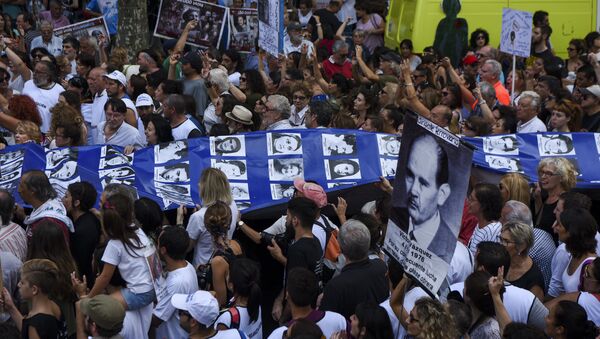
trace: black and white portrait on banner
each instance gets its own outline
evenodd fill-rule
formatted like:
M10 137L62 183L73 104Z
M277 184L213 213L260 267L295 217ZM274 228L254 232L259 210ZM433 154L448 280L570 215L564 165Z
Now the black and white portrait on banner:
M568 133L563 133L559 134L537 134L538 151L540 156L559 156L576 155L573 141L572 134Z
M485 159L488 164L490 168L500 170L511 172L516 172L523 173L523 169L520 160L517 158L512 158L499 156L485 155Z
M230 136L210 137L210 152L211 156L237 156L244 157L246 156L245 143L245 139L243 135L239 135L237 136Z
M401 144L398 136L392 135L381 134L377 134L377 140L378 144L379 154L381 156L397 157L399 154Z
M357 185L357 183L355 182L347 182L343 181L345 182L339 182L327 183L327 187L330 189L335 188L348 187Z
M381 174L386 177L395 176L397 169L397 159L380 158L381 170Z
M304 170L303 159L301 158L288 158L284 159L268 159L269 173L269 179L272 181L292 181L298 177L303 177Z
M69 148L58 149L50 150L46 152L46 170L51 169L59 165L64 161L68 159L77 159L77 150Z
M322 140L323 156L349 155L357 155L356 136L352 134L322 134Z
M519 143L517 137L514 135L501 135L499 136L491 136L483 138L483 146L484 152L489 154L508 155L519 155Z
M22 169L24 162L25 152L22 150L16 150L18 151L8 152L0 155L0 187L1 187L10 191L15 190L17 186L19 181L22 174Z
M45 172L50 182L57 193L58 197L62 198L66 192L67 189L70 184L81 181L78 171L77 154L76 150L73 150L67 157L67 158L50 169L46 169Z
M107 176L102 179L101 180L101 184L104 189L108 184L122 184L130 186L133 186L135 183L135 177L121 178L112 178Z
M357 179L361 179L360 164L358 159L325 159L325 166L326 176L328 180L334 180Z
M466 196L470 170L472 162L472 150L461 143L458 137L424 118L410 114L405 117L398 171L395 178L391 212L384 244L384 250L404 266L406 272L430 294L436 294L444 282L455 248L460 227L464 200Z
M267 150L269 156L276 155L302 155L302 143L301 134L297 133L267 133Z
M58 28L55 28L53 32L55 36L59 37L63 39L68 36L72 36L78 39L85 37L93 37L99 39L101 35L106 38L107 42L110 42L110 35L103 15L102 17L94 18Z
M293 184L270 184L271 194L272 199L274 200L285 199L289 199L293 197L295 190L295 188Z
M600 155L600 133L593 133L595 143L598 155L599 153Z
M163 203L165 207L167 207L172 204L190 206L195 205L191 197L191 189L189 184L178 184L155 182L154 186L156 190L156 194L163 199Z
M158 166L154 168L154 180L157 182L190 182L190 169L189 162L183 162L170 165L162 166Z
M187 43L199 47L215 47L219 46L224 26L226 23L227 8L222 6L202 1L194 0L162 0L160 6L157 23L153 35L165 38L179 38L187 24L193 20L197 21L196 27L188 33Z
M249 201L235 201L237 208L241 211L246 209L250 207L251 207L252 203Z
M12 152L8 152L0 154L0 170L2 167L2 165L8 163L19 160L23 161L24 160L25 152L22 150L17 150Z
M228 179L233 180L247 180L247 169L246 160L233 160L215 159L211 159L211 167L216 168L222 171L226 175Z
M159 144L154 146L154 160L156 164L160 164L165 163L172 160L178 160L186 158L188 154L188 143L184 139L179 141L171 141L173 142Z
M230 183L231 193L234 200L249 200L250 198L249 187L247 183L240 183L232 182L234 183Z
M230 8L229 12L230 30L231 34L230 35L229 48L234 49L240 52L251 52L254 47L255 40L258 34L258 12L256 9L248 8Z

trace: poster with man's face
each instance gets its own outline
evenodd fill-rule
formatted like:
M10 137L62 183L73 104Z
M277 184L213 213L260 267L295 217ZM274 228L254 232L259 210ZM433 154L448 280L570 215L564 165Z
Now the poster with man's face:
M463 145L458 137L424 118L410 115L405 118L405 122L394 185L390 215L384 248L395 260L399 261L418 284L431 294L436 294L444 282L454 251L460 227L464 200L466 196L473 151Z

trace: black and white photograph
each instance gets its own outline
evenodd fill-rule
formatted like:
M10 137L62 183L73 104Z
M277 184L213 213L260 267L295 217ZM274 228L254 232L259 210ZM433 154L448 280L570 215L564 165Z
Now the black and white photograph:
M466 196L472 161L473 150L462 144L460 138L423 117L407 114L404 121L404 130L399 158L398 172L394 180L394 188L392 198L392 206L384 245L384 249L404 266L406 272L430 294L437 294L445 279L456 244L461 222L463 207Z
M216 168L222 171L226 175L228 179L233 180L247 180L247 171L246 160L231 160L215 159L211 159L211 167Z
M244 157L246 156L245 143L245 139L243 135L237 136L230 136L210 137L210 152L211 156L235 156Z
M289 158L285 159L268 159L269 167L269 179L272 181L292 181L298 177L303 177L304 171L303 158Z
M241 211L251 207L251 205L252 205L250 201L235 201L237 208Z
M332 160L324 160L325 164L325 168L326 174L328 180L334 180L357 179L361 179L360 164L358 159L340 159Z
M118 167L104 170L100 170L98 171L99 177L100 179L107 178L121 178L130 177L135 175L135 171L132 167L128 166L121 166L123 167Z
M293 184L271 184L270 186L271 192L271 196L273 200L285 199L289 199L293 197L295 190L295 188Z
M382 175L386 177L391 177L395 176L397 169L397 159L390 159L382 158L381 157L380 162L382 173Z
M17 158L16 162L14 160L10 162L2 162L0 166L0 177L4 176L5 172L6 173L12 172L19 169L23 166L24 160L23 156L22 158Z
M266 133L267 139L268 156L279 155L302 155L302 144L301 135L298 133Z
M398 136L393 135L381 134L377 134L378 147L380 156L384 156L397 157L399 154L401 144Z
M190 171L188 162L184 162L171 165L155 167L154 170L154 180L158 182L190 182Z
M329 189L340 188L344 187L345 188L357 185L357 183L355 182L347 182L343 181L345 182L339 182L327 183L327 186Z
M568 133L564 133L560 134L538 134L537 137L539 156L557 156L576 155L575 151L574 146L572 135Z
M0 177L0 187L5 187L3 186L13 181L15 181L19 179L21 175L21 168L17 169L16 169L11 172L7 171L2 173Z
M185 159L188 155L188 146L187 141L183 140L179 141L173 141L169 143L164 143L154 146L154 160L156 164L160 164L175 160Z
M593 133L596 147L598 154L600 154L600 133Z
M106 157L110 158L111 157L124 155L123 152L119 150L116 146L108 145L107 145L100 147L101 157Z
M523 173L523 169L521 165L520 160L516 158L512 158L497 156L485 155L485 159L488 164L490 168L495 169L502 170L510 172L518 172Z
M0 154L0 170L4 164L12 162L17 160L21 160L21 162L24 158L25 152L22 150L16 150L18 151L4 153Z
M501 135L499 136L495 136L483 137L483 148L484 152L489 154L508 155L519 155L519 143L517 137L514 135Z
M189 21L196 20L198 25L189 32L187 43L200 47L204 47L219 46L224 26L226 22L227 8L222 6L202 1L174 0L162 0L154 33L155 36L166 38L178 38Z
M191 197L190 188L189 184L185 185L179 184L168 184L157 182L155 182L155 187L157 195L163 199L163 203L165 207L167 207L172 204L189 206L194 205L194 203Z
M99 169L100 169L123 166L132 166L133 162L133 154L132 154L128 156L122 154L120 155L116 155L111 157L101 158L99 164Z
M77 150L69 148L64 148L60 149L51 150L46 152L46 170L51 169L57 166L67 159L76 160L78 155Z
M265 23L270 26L274 26L275 24L272 19L270 14L271 14L271 5L269 0L258 0L258 14L259 20Z
M61 163L57 166L50 170L45 171L49 178L53 178L59 180L65 181L69 181L78 175L77 172L77 161L71 159Z
M247 183L230 183L230 185L232 196L234 200L249 200L250 198L249 187Z
M352 134L322 134L322 144L323 152L324 156L349 155L357 155L356 136Z
M72 36L78 39L82 37L90 37L92 36L96 38L101 35L105 36L108 42L110 39L110 35L105 21L103 15L102 17L94 18L69 25L54 29L54 35L61 38L64 38L68 36Z
M101 181L102 188L104 188L109 184L113 183L118 184L122 184L130 186L133 186L135 183L135 177L123 178L118 178L104 177Z
M258 34L258 12L256 9L244 8L230 8L229 18L230 22L230 33L229 49L235 49L241 52L251 52L254 46L254 42Z

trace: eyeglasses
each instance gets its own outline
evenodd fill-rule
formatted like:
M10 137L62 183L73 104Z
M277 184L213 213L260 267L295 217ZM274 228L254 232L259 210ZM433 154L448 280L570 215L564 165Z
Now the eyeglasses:
M546 171L540 171L539 174L540 177L550 177L559 175L560 174L552 172Z
M485 37L482 35L481 35L477 37L477 40L485 40Z
M41 58L45 56L46 55L39 53L37 53L33 55L33 58Z
M498 243L499 243L504 246L507 246L508 244L515 243L514 241L510 241L509 239L504 238L500 235L498 235L497 238Z

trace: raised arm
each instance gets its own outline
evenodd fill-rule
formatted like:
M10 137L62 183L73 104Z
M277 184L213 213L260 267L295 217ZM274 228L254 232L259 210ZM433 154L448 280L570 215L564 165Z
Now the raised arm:
M504 267L500 267L498 270L498 275L494 277L490 277L488 285L492 298L496 315L496 318L499 324L501 335L503 332L505 327L512 321L503 303L500 293L504 287L503 274Z
M408 313L403 304L406 291L407 285L409 279L405 274L402 279L397 285L392 292L390 299L390 306L404 328L407 328L408 322L407 324Z
M459 75L453 67L449 58L447 57L442 59L442 65L448 72L452 81L460 87L462 99L463 102L470 106L475 102L475 98L469 89L465 86L464 81Z
M380 78L376 73L372 71L364 61L362 57L363 50L362 46L358 45L355 48L356 59L359 67L362 72L368 80L373 82L377 82L381 79Z
M198 24L198 20L190 20L186 25L181 35L177 41L175 47L174 46L174 51L179 51L179 52L183 51L190 31L195 28Z
M401 66L403 76L406 87L406 93L409 107L417 113L425 118L430 119L431 117L431 113L429 109L421 103L417 96L415 87L412 81L410 70L410 65L408 60L404 60Z
M339 40L343 40L345 39L343 35L342 35L347 25L352 19L351 17L347 17L346 20L344 20L336 32L335 39Z
M13 68L16 72L15 73L21 76L25 82L26 81L30 80L32 75L31 71L19 56L9 47L4 43L3 39L0 38L0 49L6 52L8 58L13 64Z

